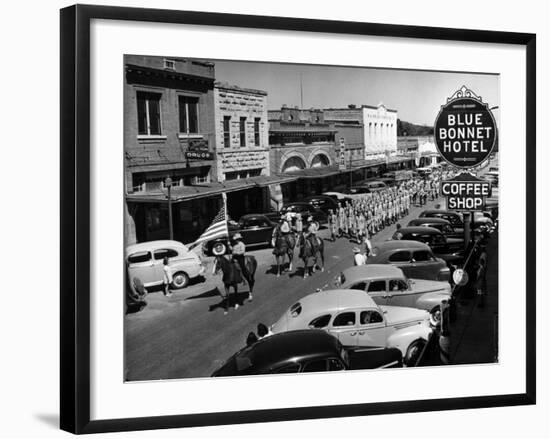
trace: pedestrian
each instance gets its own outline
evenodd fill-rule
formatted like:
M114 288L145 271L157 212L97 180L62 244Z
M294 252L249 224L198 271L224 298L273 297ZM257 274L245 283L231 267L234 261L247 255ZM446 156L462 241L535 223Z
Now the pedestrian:
M262 323L259 323L257 326L257 331L258 339L261 340L261 339L269 336L273 334L272 333L266 325Z
M239 267L240 268L243 280L248 278L248 272L245 263L245 257L246 247L243 241L242 235L238 232L231 238L234 243L231 247L231 252L233 261L236 262Z
M164 283L164 294L167 298L172 296L172 292L170 290L170 285L172 284L173 280L173 274L170 266L169 265L169 261L168 257L164 257L163 260Z
M249 332L249 333L246 340L246 345L247 347L252 345L258 341L258 338L254 332Z
M356 266L365 265L366 259L365 261L365 257L361 252L361 251L359 247L355 247L353 248L354 258L354 265Z
M486 269L487 261L487 254L484 250L480 256L478 262L478 266L476 274L476 284L478 304L476 305L480 308L485 306L485 298L487 291Z
M338 232L338 220L336 215L332 209L329 209L328 219L328 223L330 232L330 238L333 243L336 239L336 236Z
M296 240L295 248L297 246L300 241L303 234L303 221L302 216L299 212L298 214L297 212L294 225Z

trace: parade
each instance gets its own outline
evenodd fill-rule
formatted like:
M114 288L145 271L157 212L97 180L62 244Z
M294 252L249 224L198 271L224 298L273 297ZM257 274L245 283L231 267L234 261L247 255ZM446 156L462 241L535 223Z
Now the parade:
M258 63L253 70L247 62L125 55L125 201L124 218L125 316L125 380L131 381L265 373L293 373L370 368L439 366L498 362L498 179L497 122L489 106L477 93L440 72L422 72L429 84L441 81L447 93L420 97L427 104L411 109L407 89L393 97L391 79L398 72L338 68L339 81L322 66L312 66L309 82L322 88L315 105L294 104L296 95L284 93L290 87L271 78L305 74L298 65ZM482 94L498 104L497 82L491 80ZM376 77L387 86L360 91ZM346 102L352 89L360 103ZM307 83L300 82L301 98Z
M441 182L453 177L455 173L438 166L429 175L417 176L375 192L363 194L348 194L349 199L337 202L337 209L328 209L326 223L320 224L310 216L303 218L300 213L287 213L280 215L272 230L270 245L257 249L248 249L244 243L242 234L238 232L230 237L226 254L209 257L199 253L204 277L202 281L193 281L184 289L176 289L165 274L161 284L170 291L167 295L162 288L157 292L143 293L136 303L140 311L133 309L128 314L136 328L152 324L148 319L162 310L170 316L176 303L195 308L197 302L208 302L205 316L196 320L200 307L179 324L185 326L192 325L195 329L182 339L174 333L180 346L195 342L195 331L214 340L222 338L226 358L243 346L251 346L259 340L277 331L273 325L280 310L307 294L339 288L340 278L338 272L346 273L346 268L363 266L375 268L381 266L375 253L383 242L395 237L407 222L411 221L427 208L444 209L444 200L440 195ZM444 356L440 349L442 304L453 303L453 319L457 319L456 302L470 295L481 305L485 300L487 281L479 279L485 277L488 233L481 252L481 236L476 237L476 245L467 249L469 262L458 264L474 275L467 290L463 289L460 297L461 286L457 285L449 273L450 262L445 267L447 274L436 278L447 280L436 282L443 294L421 306L430 317L430 335L421 337L422 343L414 353L403 351L402 363L410 366L420 361L418 351L422 352L424 364L450 364L441 360ZM201 374L211 374L227 359L217 350L214 356L208 355L200 361L207 368ZM340 283L345 288L359 288L349 281ZM203 344L209 345L209 341L204 339L199 345L191 347L194 352ZM413 279L413 285L422 286L423 279ZM385 305L390 302L379 300L373 296L375 302ZM231 340L224 339L224 333L233 334ZM182 361L182 366L189 360L186 356ZM132 309L132 298L127 305ZM223 320L219 321L216 315L221 315Z

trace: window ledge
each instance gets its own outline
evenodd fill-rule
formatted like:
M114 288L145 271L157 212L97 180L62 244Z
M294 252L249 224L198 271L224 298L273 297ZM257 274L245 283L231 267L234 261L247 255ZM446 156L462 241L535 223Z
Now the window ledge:
M179 139L203 139L204 137L202 134L190 133L191 134L183 133L179 133L178 136Z
M167 136L163 135L138 135L137 137L138 141L165 141L167 138Z

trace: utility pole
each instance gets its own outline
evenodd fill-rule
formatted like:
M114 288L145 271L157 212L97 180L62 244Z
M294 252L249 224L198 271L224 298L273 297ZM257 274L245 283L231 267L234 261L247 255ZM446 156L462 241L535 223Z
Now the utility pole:
M168 209L169 234L169 239L172 240L174 239L173 234L173 230L172 209L171 190L172 184L172 180L169 176L165 180L165 186L167 187Z

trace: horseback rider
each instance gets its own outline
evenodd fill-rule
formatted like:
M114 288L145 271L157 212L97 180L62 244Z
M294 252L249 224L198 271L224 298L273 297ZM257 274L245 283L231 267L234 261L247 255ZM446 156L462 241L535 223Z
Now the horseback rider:
M248 279L248 272L245 263L245 257L246 247L243 241L242 235L237 232L232 238L234 243L231 247L231 252L233 261L237 263L240 267L243 278Z

